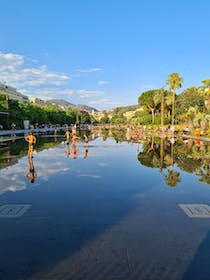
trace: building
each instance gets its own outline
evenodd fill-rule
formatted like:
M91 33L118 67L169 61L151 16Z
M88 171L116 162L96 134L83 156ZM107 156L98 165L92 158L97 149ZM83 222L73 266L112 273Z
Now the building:
M42 107L47 105L47 101L34 97L29 97L29 103L32 104Z
M0 92L2 92L4 94L9 95L7 96L11 99L14 99L20 102L21 103L29 103L29 101L28 96L24 95L17 91L15 87L10 86L5 83L1 83L0 81Z

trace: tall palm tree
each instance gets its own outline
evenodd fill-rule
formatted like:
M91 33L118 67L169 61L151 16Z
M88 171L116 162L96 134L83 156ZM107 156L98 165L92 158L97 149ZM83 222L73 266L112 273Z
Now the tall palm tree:
M164 92L165 94L164 89L163 87L161 90L161 128L163 133L164 129L164 108L165 104L164 103L165 99Z
M169 75L167 81L166 79L166 84L168 84L171 92L172 92L173 99L172 100L172 117L171 124L174 125L175 106L175 93L176 89L182 88L181 87L183 82L183 78L178 75L180 74L176 73L173 73Z

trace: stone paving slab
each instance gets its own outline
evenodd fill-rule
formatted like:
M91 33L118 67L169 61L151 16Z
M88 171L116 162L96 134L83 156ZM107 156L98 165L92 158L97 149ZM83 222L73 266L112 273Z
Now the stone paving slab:
M180 208L191 218L210 218L210 206L206 204L179 204Z

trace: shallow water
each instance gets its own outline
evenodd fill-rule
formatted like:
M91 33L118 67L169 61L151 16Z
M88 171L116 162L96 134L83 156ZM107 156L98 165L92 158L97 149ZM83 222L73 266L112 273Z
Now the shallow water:
M0 150L1 161L0 180L0 205L25 205L29 207L22 216L12 217L0 217L1 232L0 237L1 256L0 271L0 279L93 279L210 279L210 218L190 218L178 204L210 204L210 186L208 182L209 146L202 143L182 142L172 145L170 141L162 142L153 138L135 142L119 141L113 138L94 138L85 146L81 143L66 145L63 139L39 138L33 160L35 174L34 182L31 183L26 144L22 140L14 142Z

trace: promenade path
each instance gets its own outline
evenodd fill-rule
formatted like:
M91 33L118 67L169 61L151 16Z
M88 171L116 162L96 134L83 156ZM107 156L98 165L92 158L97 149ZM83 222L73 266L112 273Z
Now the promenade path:
M0 130L0 143L2 142L11 141L15 139L19 139L24 137L24 136L28 134L32 131L34 132L34 134L38 133L42 133L55 132L55 128L50 127L48 128L43 128L29 129L5 130ZM56 131L65 130L65 128L63 127L58 127L57 126Z

